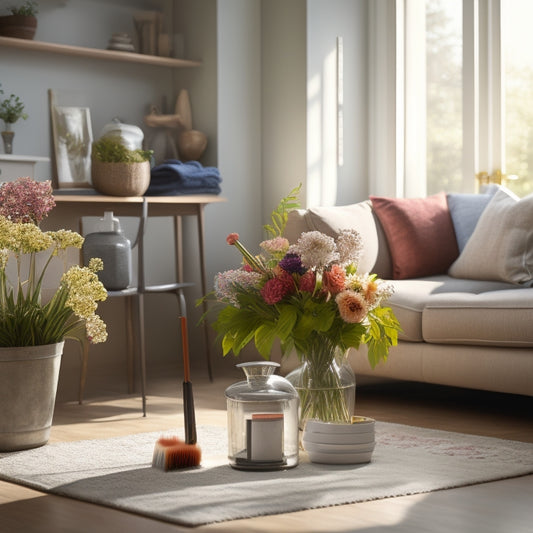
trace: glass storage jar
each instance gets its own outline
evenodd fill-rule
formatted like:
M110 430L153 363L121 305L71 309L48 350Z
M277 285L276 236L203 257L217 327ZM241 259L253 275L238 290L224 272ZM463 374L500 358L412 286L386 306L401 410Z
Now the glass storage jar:
M246 380L234 384L226 389L228 429L228 456L230 465L236 469L251 470L279 470L293 467L298 464L298 420L299 398L295 388L284 378L273 373L280 366L278 363L261 361L237 364L246 374Z

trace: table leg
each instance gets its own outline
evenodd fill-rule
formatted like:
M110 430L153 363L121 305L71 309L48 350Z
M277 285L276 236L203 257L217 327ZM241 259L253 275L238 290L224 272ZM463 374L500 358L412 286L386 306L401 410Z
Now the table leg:
M204 208L203 204L199 204L197 208L198 237L201 279L202 296L207 295L207 280L205 264L204 239ZM206 346L206 351L208 374L210 381L213 381L211 362L211 348L209 340L209 325L207 319L203 321L205 342ZM206 299L203 302L203 312L204 314L208 311Z

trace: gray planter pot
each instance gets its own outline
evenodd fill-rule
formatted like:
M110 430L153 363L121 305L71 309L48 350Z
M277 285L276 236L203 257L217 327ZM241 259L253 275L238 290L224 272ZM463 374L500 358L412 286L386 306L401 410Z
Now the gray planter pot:
M17 347L0 347L0 452L12 451L33 448L46 444L49 438L55 403L61 358L64 342L41 346Z

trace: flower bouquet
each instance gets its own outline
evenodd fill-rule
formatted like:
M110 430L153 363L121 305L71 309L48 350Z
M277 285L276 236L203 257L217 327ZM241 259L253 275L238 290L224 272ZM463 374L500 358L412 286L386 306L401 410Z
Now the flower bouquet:
M392 310L381 305L393 292L392 286L375 275L358 271L357 265L362 251L363 241L356 230L342 230L336 240L318 231L304 232L293 246L283 236L290 209L298 208L297 196L301 187L297 187L284 198L272 214L272 224L263 226L270 238L259 244L263 252L255 256L240 242L238 234L232 233L227 238L227 243L236 247L244 257L241 268L218 273L215 279L214 298L224 306L219 312L213 326L221 340L223 355L233 352L237 356L252 340L262 357L269 359L275 340L279 341L283 356L295 351L300 361L307 364L307 380L311 385L300 390L302 419L317 418L326 421L349 422L350 406L346 406L343 388L336 373L330 370L340 355L345 356L349 347L357 348L363 343L368 346L368 357L372 368L387 357L390 347L396 345L400 326Z
M45 274L54 257L63 255L69 247L80 249L83 243L83 236L69 230L43 231L37 226L55 205L50 182L38 182L24 176L13 182L3 183L0 187L0 346L7 347L33 346L57 343L67 338L75 338L83 342L101 343L107 339L106 325L96 313L97 303L106 299L107 292L95 273L103 268L102 261L96 258L88 267L73 266L64 272L54 293L49 300L44 301L41 294Z

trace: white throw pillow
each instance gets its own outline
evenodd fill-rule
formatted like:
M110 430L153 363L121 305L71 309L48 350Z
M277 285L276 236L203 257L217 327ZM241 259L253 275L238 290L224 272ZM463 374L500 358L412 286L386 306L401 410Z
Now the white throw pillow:
M481 215L472 235L460 255L450 268L448 274L454 277L459 278L487 280L499 280L517 284L533 285L533 194L521 199L509 190L502 187L493 197Z

